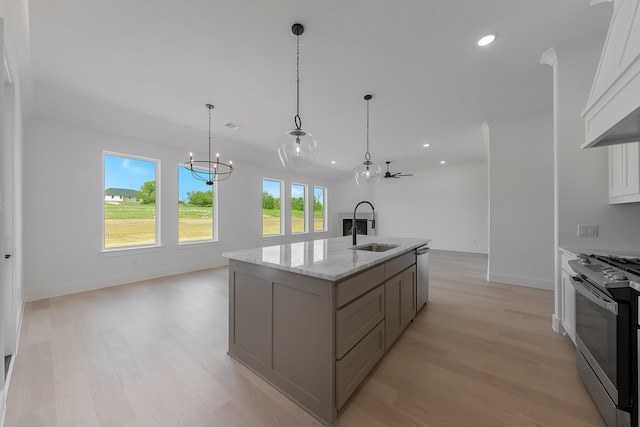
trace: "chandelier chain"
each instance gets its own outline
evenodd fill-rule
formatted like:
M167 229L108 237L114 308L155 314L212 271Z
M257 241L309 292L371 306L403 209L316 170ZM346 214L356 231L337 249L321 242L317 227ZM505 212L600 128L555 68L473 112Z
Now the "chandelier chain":
M210 160L211 158L211 112L212 108L211 107L207 107L209 111L209 121L208 142L208 159ZM208 166L209 172L209 180L211 181L212 172L211 167L211 162L209 162Z

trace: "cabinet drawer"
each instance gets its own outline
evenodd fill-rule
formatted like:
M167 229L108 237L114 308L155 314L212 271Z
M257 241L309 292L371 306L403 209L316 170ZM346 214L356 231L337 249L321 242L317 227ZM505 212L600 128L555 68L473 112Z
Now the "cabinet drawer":
M340 359L356 344L375 326L384 318L385 301L384 286L380 285L375 289L362 296L336 312L336 358Z
M416 264L416 255L414 251L412 251L397 257L385 263L385 280L392 277L414 264Z
M384 265L379 265L344 281L337 284L336 295L336 307L342 307L354 299L379 285L384 282Z
M336 361L336 406L339 410L349 397L381 358L385 351L384 338L384 319L341 360Z

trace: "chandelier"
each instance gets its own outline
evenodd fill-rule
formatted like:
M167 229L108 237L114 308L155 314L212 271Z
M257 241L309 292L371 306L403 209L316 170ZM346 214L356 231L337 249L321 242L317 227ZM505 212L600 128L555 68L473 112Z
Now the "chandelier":
M226 179L230 176L234 169L230 160L228 163L221 162L220 159L219 153L216 153L216 157L214 161L211 156L211 110L215 107L211 104L205 104L205 106L209 111L208 153L208 160L193 160L193 152L189 153L189 161L185 162L183 167L189 170L194 178L205 183L212 186L215 181L221 181Z

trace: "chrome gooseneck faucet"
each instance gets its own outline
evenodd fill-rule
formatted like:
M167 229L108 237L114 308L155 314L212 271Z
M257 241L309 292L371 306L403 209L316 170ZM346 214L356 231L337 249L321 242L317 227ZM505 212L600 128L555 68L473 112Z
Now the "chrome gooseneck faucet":
M353 215L352 230L352 240L353 246L357 246L357 240L356 213L357 209L361 204L365 203L372 207L373 215L372 223L371 225L372 229L375 229L375 209L371 202L367 201L361 201L355 206Z

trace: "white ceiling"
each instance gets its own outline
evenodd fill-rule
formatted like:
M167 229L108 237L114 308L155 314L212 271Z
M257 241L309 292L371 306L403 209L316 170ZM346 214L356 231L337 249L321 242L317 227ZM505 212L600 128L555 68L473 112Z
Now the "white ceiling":
M552 108L551 67L539 64L540 55L549 48L603 42L611 14L611 4L589 6L589 0L392 0L193 0L171 1L143 0L29 0L31 46L36 114L113 132L177 145L186 151L206 151L207 113L204 103L213 103L214 141L239 161L252 158L277 163L276 144L280 135L294 126L296 40L290 28L295 21L306 26L301 39L301 115L304 128L313 134L319 145L318 164L346 172L362 162L366 143L366 104L362 97L369 92L374 95L370 105L370 150L375 162L394 161L396 167L422 167L486 160L480 124L514 121ZM495 43L485 48L475 47L475 40L491 31L499 35ZM242 127L234 132L223 126L230 121ZM203 146L193 147L195 135Z

